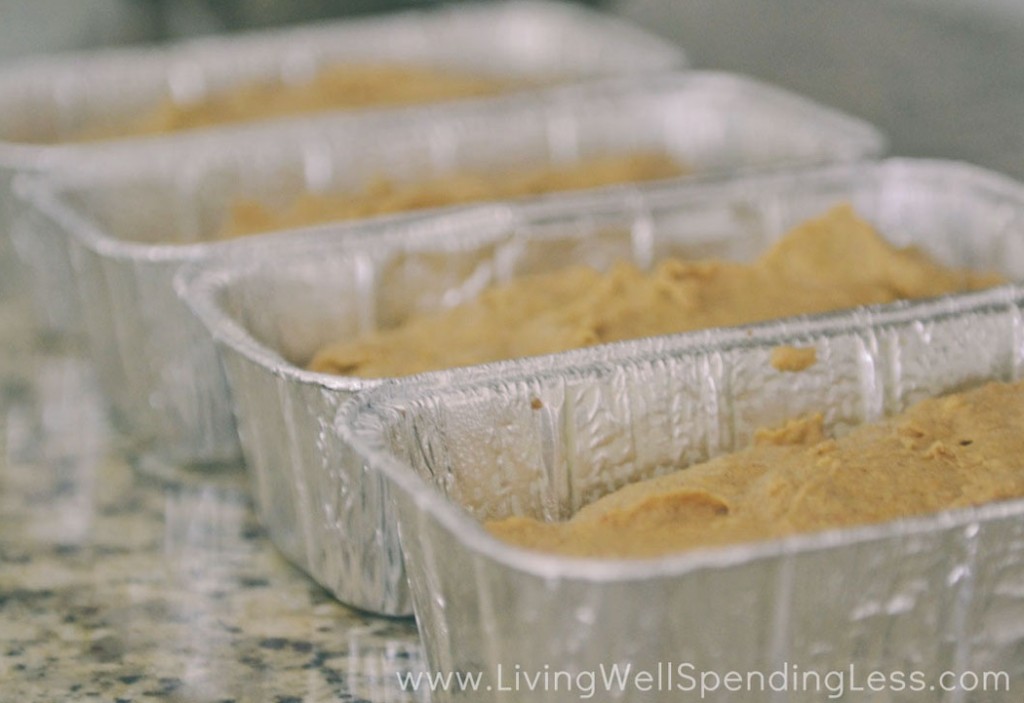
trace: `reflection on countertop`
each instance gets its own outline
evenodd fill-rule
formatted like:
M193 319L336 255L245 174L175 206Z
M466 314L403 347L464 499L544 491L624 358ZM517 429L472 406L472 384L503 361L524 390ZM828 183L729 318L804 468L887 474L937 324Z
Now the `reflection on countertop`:
M241 469L217 475L183 474L171 480L148 478L133 467L133 447L109 428L90 366L75 348L56 349L33 342L21 310L9 297L0 303L0 501L0 698L24 703L59 700L278 701L417 701L426 697L401 692L395 672L415 670L422 664L413 621L374 618L346 608L278 556L256 522Z

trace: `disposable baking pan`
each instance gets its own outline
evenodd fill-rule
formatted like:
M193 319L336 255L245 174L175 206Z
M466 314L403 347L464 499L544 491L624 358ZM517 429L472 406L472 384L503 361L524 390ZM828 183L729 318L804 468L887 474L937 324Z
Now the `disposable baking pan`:
M1024 578L1024 501L1016 500L888 523L634 561L566 558L513 547L487 534L478 519L515 514L568 516L583 502L622 484L744 445L761 421L776 424L802 409L823 411L832 430L901 409L914 399L1020 373L1024 292L1015 286L959 298L631 345L632 349L577 359L577 365L534 363L496 368L490 376L423 389L389 383L341 410L337 434L352 450L340 460L372 483L364 489L394 512L429 672L479 675L480 688L434 690L435 700L501 701L514 692L532 701L574 701L584 697L622 701L749 700L817 701L865 695L893 701L1016 701L1024 671L1024 623L1019 586ZM793 343L818 349L819 363L794 377L771 368L772 348Z
M354 450L341 461L378 480L366 492L392 500L429 670L440 672L480 672L495 692L477 692L472 700L500 700L511 691L542 672L567 672L571 678L530 692L531 700L576 701L593 674L600 694L627 701L676 700L706 681L708 700L765 700L781 688L784 700L811 701L866 688L868 672L882 671L884 700L1014 700L1024 672L1024 620L1020 600L1024 543L1024 500L879 525L641 561L564 559L515 548L486 535L476 519L513 514L566 517L587 500L624 483L744 445L760 423L774 424L802 410L823 410L831 428L878 418L924 396L1020 375L1023 295L1017 286L952 299L646 343L556 367L539 362L494 370L490 377L410 393L410 386L387 386L362 398L359 415L341 414L338 433ZM781 344L813 345L822 361L795 379L771 369L771 350ZM614 666L652 673L656 681L629 678L624 686L601 681ZM729 672L740 672L729 688L722 682ZM749 671L775 678L766 685ZM442 690L440 700L462 699Z
M278 204L306 190L354 189L382 174L403 181L453 169L500 171L594 155L653 150L669 151L702 178L750 170L867 158L878 154L884 141L872 127L761 84L733 75L693 72L595 82L519 96L438 107L384 120L347 117L328 122L282 125L279 129L223 135L184 148L177 140L107 154L72 174L42 180L24 180L18 187L20 203L14 229L35 243L50 242L40 266L61 274L79 288L80 312L100 373L101 383L129 428L173 461L204 462L228 460L239 452L221 375L205 337L191 334L190 320L169 285L178 265L234 248L262 248L266 239L209 242L232 202L241 195ZM633 196L624 193L606 196L621 204ZM53 286L48 295L62 297L63 288ZM351 224L335 231L354 231Z
M491 282L580 262L603 268L622 258L646 265L665 256L747 258L766 247L782 232L838 202L848 202L897 244L915 243L945 263L997 269L1018 280L1024 270L1024 188L1000 176L958 163L895 160L740 178L724 182L629 190L600 197L481 208L404 224L344 242L326 232L296 235L251 252L198 263L177 279L189 305L217 340L233 395L242 443L261 517L276 545L341 599L367 609L395 614L409 607L395 529L379 474L352 460L329 417L345 401L379 385L379 380L320 375L301 367L325 342L392 323L416 312L468 299ZM950 370L930 376L933 354L962 352L954 361L1011 371L1017 361L1001 343L1019 329L996 316L989 337L959 334L977 301L1004 300L1007 288L992 292L873 312L856 311L764 328L758 335L782 339L792 332L811 344L826 332L901 316L919 346L892 346L881 328L863 337L863 347L848 363L864 372L852 375L838 358L855 347L823 348L821 365L799 376L800 394L783 388L793 378L764 375L763 353L734 343L761 328L693 334L609 345L538 358L431 373L395 382L453 386L479 376L501 385L478 421L436 404L439 419L491 434L457 445L438 440L437 452L462 452L456 461L478 465L476 496L503 496L502 469L491 480L491 459L500 451L511 483L541 466L565 495L549 504L555 515L567 511L566 496L586 497L586 477L602 487L612 471L620 482L634 475L635 465L611 462L633 445L603 443L580 427L573 450L597 468L573 477L567 464L561 435L521 437L525 429L557 431L570 417L516 405L529 385L513 380L532 372L555 385L538 397L548 409L568 407L558 396L567 380L624 359L671 370L649 387L651 409L641 391L614 385L628 376L621 372L571 400L581 422L598 428L636 412L645 417L666 404L676 410L669 424L636 427L637 451L647 452L635 466L647 466L670 449L688 463L734 445L770 418L816 407L822 397L840 400L828 418L833 425L858 422L909 398L936 392L961 379ZM475 560L428 524L438 559L452 558L450 571L425 565L426 541L412 560L418 583L419 614L434 637L477 625L467 605L477 601L456 589L474 589L475 570L458 570ZM731 414L712 405L726 367L733 390L763 386L765 405L733 403ZM453 662L435 638L431 643L432 663ZM726 342L737 347L736 367L724 365ZM488 591L482 597L499 610L506 594ZM483 657L479 639L461 640L458 645ZM898 385L886 377L902 359ZM934 310L945 311L934 324L923 321ZM940 344L947 331L962 347ZM523 633L539 622L529 618L520 623ZM494 509L509 507L501 498L492 498ZM1015 315L1009 303L998 303L1006 315ZM876 364L876 354L886 354L887 367ZM718 425L700 414L714 410ZM429 606L430 592L443 600Z
M669 70L686 66L681 49L614 17L571 4L538 0L511 0L506 2L462 3L374 18L338 21L321 25L194 40L163 46L98 51L14 62L0 70L0 238L10 229L9 182L15 172L69 168L82 159L89 160L121 142L137 144L153 139L126 139L92 144L64 142L86 125L130 119L166 99L186 103L231 86L267 79L284 80L299 78L331 63L401 61L427 66L546 81L564 81ZM32 287L42 329L59 332L74 329L79 315L71 296L54 294L66 290L70 266L61 244L31 231L16 236L17 250L33 270L24 280ZM166 136L183 144L198 132ZM225 133L239 127L227 126L199 132ZM12 269L9 255L0 270Z

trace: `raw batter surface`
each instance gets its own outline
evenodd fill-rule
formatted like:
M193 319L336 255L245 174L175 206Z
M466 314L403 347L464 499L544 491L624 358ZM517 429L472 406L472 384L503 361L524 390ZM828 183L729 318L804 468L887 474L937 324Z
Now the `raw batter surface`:
M774 538L791 534L878 522L1024 496L1024 384L993 383L965 393L923 401L901 415L880 423L861 426L839 440L823 436L820 416L798 419L777 430L760 432L755 446L676 472L625 487L581 509L571 520L559 524L518 517L488 522L487 529L500 538L525 547L567 555L605 557L646 557L701 547Z
M623 262L605 274L584 266L525 277L488 289L477 299L457 307L412 318L400 326L331 344L316 354L309 366L314 371L372 378L402 376L428 371L556 352L613 341L740 324L991 287L1004 281L1000 276L949 268L936 263L919 250L894 248L848 206L840 206L795 228L753 263L665 260L649 273Z
M453 173L403 183L380 177L357 192L329 194L305 193L284 209L276 210L257 201L242 199L233 204L217 238L226 238L334 221L349 220L427 208L482 201L541 195L550 192L585 189L616 184L676 177L686 173L685 169L668 156L661 154L634 153L625 155L588 158L575 162L501 173Z
M291 83L263 81L218 92L203 100L191 103L180 103L168 99L149 112L128 123L96 125L81 131L78 140L95 140L161 134L220 125L286 117L331 110L351 109L375 106L395 106L501 93L512 89L516 84L510 80L402 64L347 64L327 67L309 80Z

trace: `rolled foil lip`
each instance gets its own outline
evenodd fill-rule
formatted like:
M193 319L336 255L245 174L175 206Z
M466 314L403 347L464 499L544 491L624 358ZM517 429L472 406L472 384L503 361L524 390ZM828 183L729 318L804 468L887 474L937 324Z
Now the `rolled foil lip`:
M640 581L660 577L670 577L806 552L825 551L838 546L877 542L961 527L970 537L987 521L1024 516L1024 497L878 523L791 535L768 540L694 549L660 556L640 558L596 558L552 554L511 544L491 535L476 518L417 475L415 470L385 449L380 427L410 404L460 393L492 383L510 384L540 377L563 378L608 374L618 365L689 351L714 352L740 347L798 345L811 334L827 337L844 333L870 334L892 325L912 321L925 323L988 308L1003 309L1012 305L1024 308L1024 288L1017 284L1009 284L982 291L949 295L938 298L815 315L732 328L623 342L546 356L475 366L467 379L449 371L430 372L402 380L387 380L344 403L333 424L338 435L365 461L414 500L418 508L432 516L465 548L507 566L543 579L604 582Z
M504 106L540 113L568 103L670 97L674 91L744 91L743 100L755 109L781 107L819 133L823 147L817 155L787 155L761 163L712 168L643 184L625 183L510 199L511 203L554 199L582 199L625 190L655 191L660 184L713 182L760 173L872 159L884 153L887 139L872 125L803 97L743 75L716 71L654 73L640 78L613 77L579 84L560 85L521 94L477 98L396 110L379 110L307 117L114 142L108 145L45 147L37 166L61 166L58 172L46 174L45 170L16 179L14 187L27 202L38 202L61 219L67 229L81 233L88 244L99 253L112 258L158 261L189 260L243 246L254 237L269 237L280 233L273 231L230 240L212 240L183 243L135 242L107 229L65 200L69 192L114 189L129 183L139 174L177 182L186 177L204 179L204 148L228 155L260 140L275 137L288 140L298 151L309 148L318 138L366 132L373 139L409 129L425 133L431 125L454 124L458 120L500 113ZM311 225L286 231L324 231L378 222L392 222L486 207L486 201L426 208L357 220ZM159 176L143 164L150 159L167 163ZM4 166L4 143L0 141L0 166ZM551 145L555 151L566 148L555 139ZM571 151L580 149L573 135ZM176 150L186 154L186 158L175 158ZM614 147L621 152L628 142Z
M296 231L288 237L265 241L258 251L246 251L230 242L176 246L125 245L141 255L155 251L169 256L184 247L192 256L175 279L175 289L218 341L226 344L277 375L332 390L356 392L369 386L416 385L422 382L450 383L445 376L455 374L467 379L505 372L515 377L564 367L571 374L577 364L616 359L642 359L670 348L714 347L723 339L730 346L743 346L780 324L801 329L801 334L842 331L842 324L879 310L866 330L909 319L934 309L936 318L959 314L959 300L1001 300L1009 289L1015 294L1021 289L1015 283L977 292L959 293L921 301L898 301L893 303L750 324L732 328L718 328L637 340L626 340L552 354L428 372L400 378L366 378L314 372L298 366L255 338L214 300L218 291L231 286L235 281L266 265L267 259L340 246L330 238L332 234L357 233L359 238L348 240L353 252L358 251L364 238L372 238L375 246L401 246L402 242L426 236L442 239L446 229L458 229L460 247L503 238L514 239L517 226L533 217L542 218L547 207L565 211L566 204L537 202L524 205L500 204L450 208L450 212L390 216L362 224L321 225ZM1003 186L1018 187L1012 180L967 164L944 160L895 158L865 166L839 164L795 174L786 172L756 175L739 181L741 185L766 181L784 182L794 177L809 180L818 175L846 174L860 168L895 169L903 167L947 166L979 173ZM624 186L613 189L635 197L638 205L654 208L679 196L681 186ZM729 187L728 181L684 186L687 200L698 201L706 188L716 192ZM573 199L582 210L606 196L599 194L584 194ZM206 258L197 255L208 247L217 248L216 255ZM778 345L795 342L788 334L778 338ZM465 233L479 224L476 236ZM565 360L552 366L550 359Z
M542 31L567 27L575 32L571 40L599 46L628 60L617 63L589 58L586 52L550 54L554 40L546 39L492 58L486 65L493 75L539 76L558 70L567 81L687 68L688 61L682 48L614 15L563 2L540 0L507 0L488 6L465 6L412 10L378 18L351 18L320 25L309 25L179 41L170 45L77 52L17 61L0 71L0 125L4 114L17 116L26 91L46 96L44 116L64 126L74 118L65 113L79 109L73 84L85 85L115 98L152 93L154 84L166 88L174 99L185 99L191 94L218 88L229 75L235 83L289 75L304 67L348 61L409 61L426 65L455 66L459 47L472 54L480 27L490 28L497 21L530 22ZM133 136L92 144L20 142L0 132L0 165L29 170L59 165L67 158L82 157L140 143L193 136L200 139L239 130L260 129L259 122L217 126L158 136ZM337 40L355 37L362 42L354 54L334 49ZM427 103L393 108L369 108L366 112L399 112L431 107ZM111 116L118 119L147 109L133 104ZM447 37L442 47L430 43L436 34ZM523 61L523 51L537 53L532 62ZM265 121L265 125L295 120L287 117ZM367 41L391 34L394 41ZM150 105L168 95L154 93ZM299 120L317 118L300 115ZM41 106L32 104L34 114Z
M546 355L428 372L399 378L367 378L312 372L287 360L277 351L256 339L215 300L218 293L265 267L268 260L346 246L354 255L367 245L361 242L371 239L374 247L402 247L404 243L428 238L442 243L448 230L458 230L458 247L470 248L483 243L515 240L518 228L526 222L544 219L546 209L561 212L578 207L581 212L608 196L602 192L568 197L557 202L534 202L523 204L486 204L427 213L389 216L364 223L321 225L297 230L286 238L269 238L257 249L247 251L233 242L153 247L158 253L170 255L182 248L198 254L211 247L219 250L209 258L194 256L175 277L175 289L214 337L277 374L333 390L358 391L369 385L404 384L447 374L473 375L503 369L518 376L531 370L550 370L548 359L566 359L567 368L589 361L591 356L633 359L636 354L655 354L678 337L685 346L713 345L722 338L737 346L752 341L760 330L781 324L775 320L729 328L715 328L638 340L626 340ZM1012 180L960 162L938 160L896 158L865 165L837 164L797 173L785 172L762 174L726 181L694 182L684 186L620 186L612 189L622 201L634 200L639 212L682 199L698 202L706 192L720 192L734 184L748 188L764 182L783 183L797 178L809 182L819 176L844 175L863 168L883 170L935 166L974 171L1005 186L1018 187ZM894 321L913 318L916 310L959 303L1017 287L1012 283L985 291L960 293L919 301L912 300L784 319L784 324L809 332L836 331L841 324L873 310L881 310ZM126 244L140 255L148 253L150 246ZM343 245L334 240L344 234L357 234ZM944 314L958 314L955 308Z

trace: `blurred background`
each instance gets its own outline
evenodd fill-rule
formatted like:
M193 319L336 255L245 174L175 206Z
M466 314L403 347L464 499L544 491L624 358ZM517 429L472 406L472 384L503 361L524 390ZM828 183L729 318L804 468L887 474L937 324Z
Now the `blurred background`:
M0 58L22 54L114 44L133 43L251 28L267 27L332 18L426 7L439 4L437 0L0 0ZM591 6L602 4L602 0L573 0Z
M1024 0L695 0L576 0L628 18L683 45L695 67L724 69L756 76L867 119L889 134L894 155L956 157L1024 178ZM109 45L126 44L433 5L436 0L0 0L0 62L22 55Z

